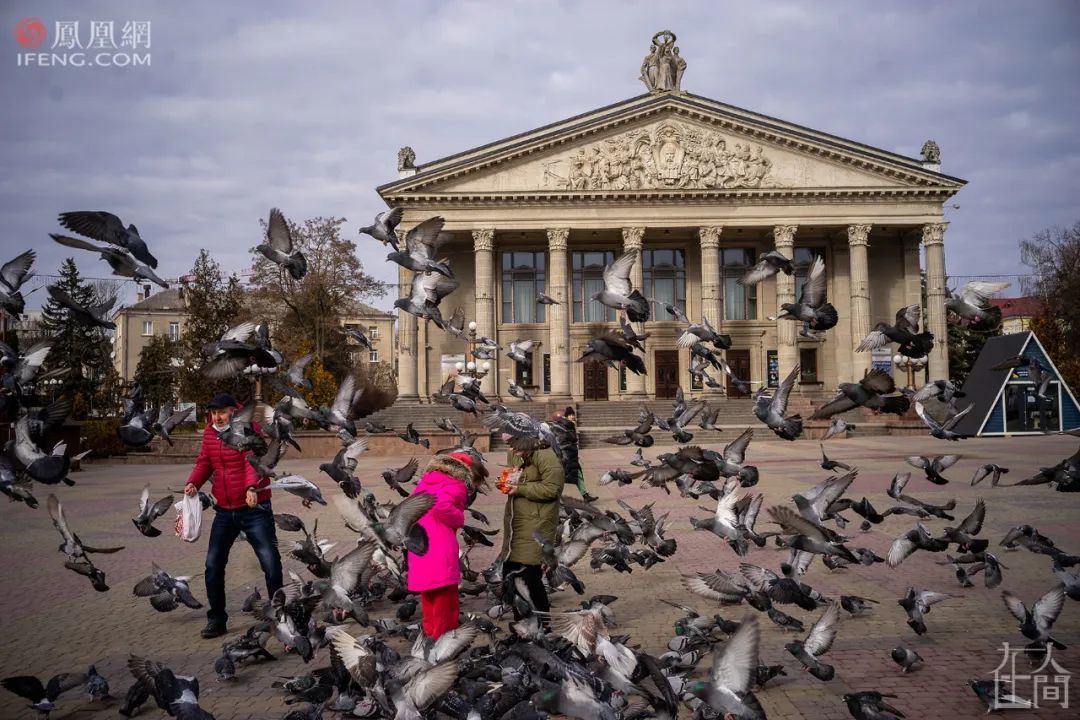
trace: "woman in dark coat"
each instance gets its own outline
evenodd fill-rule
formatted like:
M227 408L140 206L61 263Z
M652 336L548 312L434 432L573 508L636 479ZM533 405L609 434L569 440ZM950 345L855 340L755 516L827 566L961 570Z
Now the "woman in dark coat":
M579 457L579 441L576 423L576 413L573 407L568 406L563 413L556 418L556 423L562 430L560 437L559 448L562 453L562 462L566 483L574 483L585 502L595 502L598 498L587 493L584 476Z

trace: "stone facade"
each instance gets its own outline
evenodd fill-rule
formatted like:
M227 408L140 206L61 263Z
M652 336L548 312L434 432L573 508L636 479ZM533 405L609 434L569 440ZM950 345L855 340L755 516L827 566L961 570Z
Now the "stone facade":
M762 384L783 377L796 362L803 361L803 389L829 391L885 359L852 351L876 321L891 321L901 306L920 302L920 247L925 246L929 310L923 318L937 338L945 340L945 285L943 205L965 182L926 167L923 161L877 149L696 96L676 88L643 96L417 167L415 173L377 188L388 206L403 208L405 228L439 214L453 239L444 249L461 287L442 302L444 317L460 305L480 333L505 344L512 340L538 340L528 384L536 399L597 397L599 385L608 399L665 396L674 390L667 373L677 366L676 384L691 389L688 352L674 345L682 327L655 305L653 319L635 329L647 333L647 377L591 376L577 360L592 333L618 325L587 304L597 273L587 262L605 263L627 250L638 254L631 281L647 296L672 296L695 322L703 316L732 336L734 355L746 361L751 379ZM805 265L820 253L828 272L828 299L840 312L840 324L819 341L800 337L796 323L766 319L798 294L801 278L783 276L760 283L753 298L733 282L741 262L773 248ZM468 351L467 343L405 315L399 319L400 355L399 398L426 398L440 386L453 362ZM508 380L518 371L504 354L484 380L485 392L505 398ZM947 358L942 341L929 359L931 377L947 377ZM566 305L526 308L529 291L540 289Z

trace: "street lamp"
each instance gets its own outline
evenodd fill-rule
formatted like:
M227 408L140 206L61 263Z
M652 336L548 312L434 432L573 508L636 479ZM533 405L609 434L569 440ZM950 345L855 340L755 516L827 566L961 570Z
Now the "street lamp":
M906 371L908 380L907 385L908 389L914 390L914 373L927 365L927 357L911 358L897 353L893 358L893 362L894 366Z
M455 364L456 369L459 373L464 372L465 368L466 367L464 362L459 361Z

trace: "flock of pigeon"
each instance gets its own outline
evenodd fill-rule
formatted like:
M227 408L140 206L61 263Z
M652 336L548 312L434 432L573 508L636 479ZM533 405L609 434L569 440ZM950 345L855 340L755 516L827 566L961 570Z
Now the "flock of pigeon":
M460 593L470 599L460 627L433 641L420 633L416 597L406 590L404 552L426 553L427 537L416 521L431 508L433 497L408 491L420 467L416 458L381 475L401 501L381 504L356 472L370 435L398 431L354 415L360 392L353 376L343 379L331 406L312 407L301 396L311 355L289 361L273 347L267 323L244 322L205 347L202 370L211 381L258 371L280 396L257 426L254 403L240 410L219 437L228 447L250 451L249 462L279 490L298 496L304 508L329 504L315 481L275 469L289 447L299 449L295 424L315 425L340 437L342 449L319 469L338 486L330 501L357 541L339 554L318 532L318 519L275 513L283 556L305 568L269 599L255 591L243 604L253 624L225 642L212 671L221 682L234 681L250 663L275 661L271 637L305 665L302 674L272 685L288 705L303 703L286 720L316 720L326 715L404 720L432 717L529 720L554 714L589 719L675 718L687 707L696 718L765 719L757 694L786 669L758 661L763 622L772 622L794 634L784 648L815 681L830 682L838 673L826 660L844 614L875 613L881 600L853 595L827 597L808 583L815 558L830 572L882 563L894 568L917 551L939 553L964 588L980 573L987 588L1000 586L1005 567L981 535L987 509L980 499L957 525L931 530L934 519L955 523L956 499L938 505L911 494L911 473L897 473L887 493L893 505L879 510L865 497L848 496L859 470L828 456L822 442L820 467L834 474L786 503L765 507L769 529L758 528L765 495L751 491L762 475L746 458L753 428L718 450L692 445L692 426L715 430L719 411L679 393L666 419L643 405L638 423L607 442L637 448L628 465L605 472L601 484L630 485L716 501L707 518L690 518L692 529L711 533L738 558L738 569L682 576L687 593L726 607L748 606L738 621L671 600L682 612L665 653L654 655L614 629L615 595L590 595L574 609L539 614L520 580L505 579L500 562L474 570L469 555L499 533L469 499L469 522L462 530ZM537 536L550 591L587 595L580 564L627 574L665 562L679 550L668 531L678 519L618 500L619 511L564 498L558 539ZM47 341L19 353L3 345L2 393L14 435L0 455L0 491L34 509L33 483L74 485L63 443L46 452L38 444L71 411L69 399L45 404L35 391L35 380L49 349ZM415 272L411 293L395 305L458 337L466 331L460 307L445 320L439 306L458 287L448 262L440 257L443 220L432 217L398 238L401 211L395 208L360 230L394 249L387 258ZM847 384L812 417L831 419L824 441L853 428L839 415L856 407L902 415L913 405L934 437L954 441L960 391L945 378L913 391L898 391L889 374L874 370ZM1020 524L998 544L1006 550L1025 549L1048 560L1052 586L1030 605L1009 591L1001 593L1034 662L1061 643L1050 633L1067 600L1080 600L1079 560L1030 525ZM629 281L636 255L627 252L604 271L604 287L593 299L620 312L619 330L596 336L581 360L647 373L643 352L648 335L632 325L649 321L652 305ZM503 435L514 449L563 448L561 427L485 398L477 377L458 373L432 397ZM99 242L53 234L65 246L95 251L121 276L167 284L154 273L157 263L135 227L104 211L61 214L64 227ZM150 704L181 720L213 718L200 704L199 680L152 659L132 655L127 662L132 679L118 711L129 718ZM81 687L97 702L111 700L109 683L91 666L86 673L8 677L1 684L47 718L61 695ZM737 392L750 393L752 382L733 376L721 353L732 343L705 319L695 324L674 306L664 309L686 326L677 343L691 352L693 373L711 387L723 387L710 371L727 374ZM169 435L191 412L147 406L140 387L133 385L124 401L119 439L136 448ZM67 569L87 577L95 591L108 592L105 572L90 557L118 553L125 548L88 546L75 531L59 499L50 493L47 504ZM781 316L800 323L803 336L821 338L839 319L826 297L825 265L819 257L812 265L798 303L783 304ZM879 323L859 346L864 351L896 344L904 355L922 357L933 349L934 336L919 329L919 306L898 311L894 325ZM158 612L201 607L187 579L155 566L132 590ZM798 367L776 388L755 392L754 415L776 435L792 442L804 434L802 418L786 414ZM258 251L298 281L308 265L276 208ZM30 250L0 268L0 308L18 316L34 253ZM842 696L850 716L863 720L905 717L890 694L865 689ZM898 602L915 634L926 634L932 606L960 596L912 586ZM948 310L963 323L978 320L1000 285L974 282L948 301ZM910 517L884 558L859 545L848 524L868 532L892 516ZM147 539L163 534L153 524L169 512L174 496L154 497L147 483L131 523ZM1080 489L1079 452L1017 484L1050 484L1065 492ZM933 484L943 485L960 455L905 458ZM789 258L771 251L741 280L749 285L794 268ZM85 325L108 327L108 307L84 307L50 288L49 292ZM1013 698L994 680L971 680L971 689L991 709ZM437 452L473 452L474 435L446 416L437 424L459 441ZM747 561L770 544L788 552L778 571ZM646 459L655 428L671 433L679 448ZM905 674L926 662L901 642L890 655ZM987 463L970 480L996 485L1009 469ZM474 358L491 359L505 348L491 338L477 338ZM529 340L508 343L505 353L517 363L529 363ZM426 449L431 444L410 425L397 437ZM511 384L509 394L528 400L524 389ZM205 508L214 506L213 494L199 493ZM810 629L793 611L812 613ZM930 401L945 409L935 417L927 410ZM360 331L347 330L359 343L369 342ZM537 303L557 302L541 293Z

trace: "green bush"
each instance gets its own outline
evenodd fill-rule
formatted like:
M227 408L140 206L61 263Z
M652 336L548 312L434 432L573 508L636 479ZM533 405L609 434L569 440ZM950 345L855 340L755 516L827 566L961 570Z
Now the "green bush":
M120 420L114 417L112 418L89 419L82 421L80 431L82 439L81 445L83 450L92 449L91 457L101 458L110 456L125 455L129 450L117 436L117 430L120 425Z

